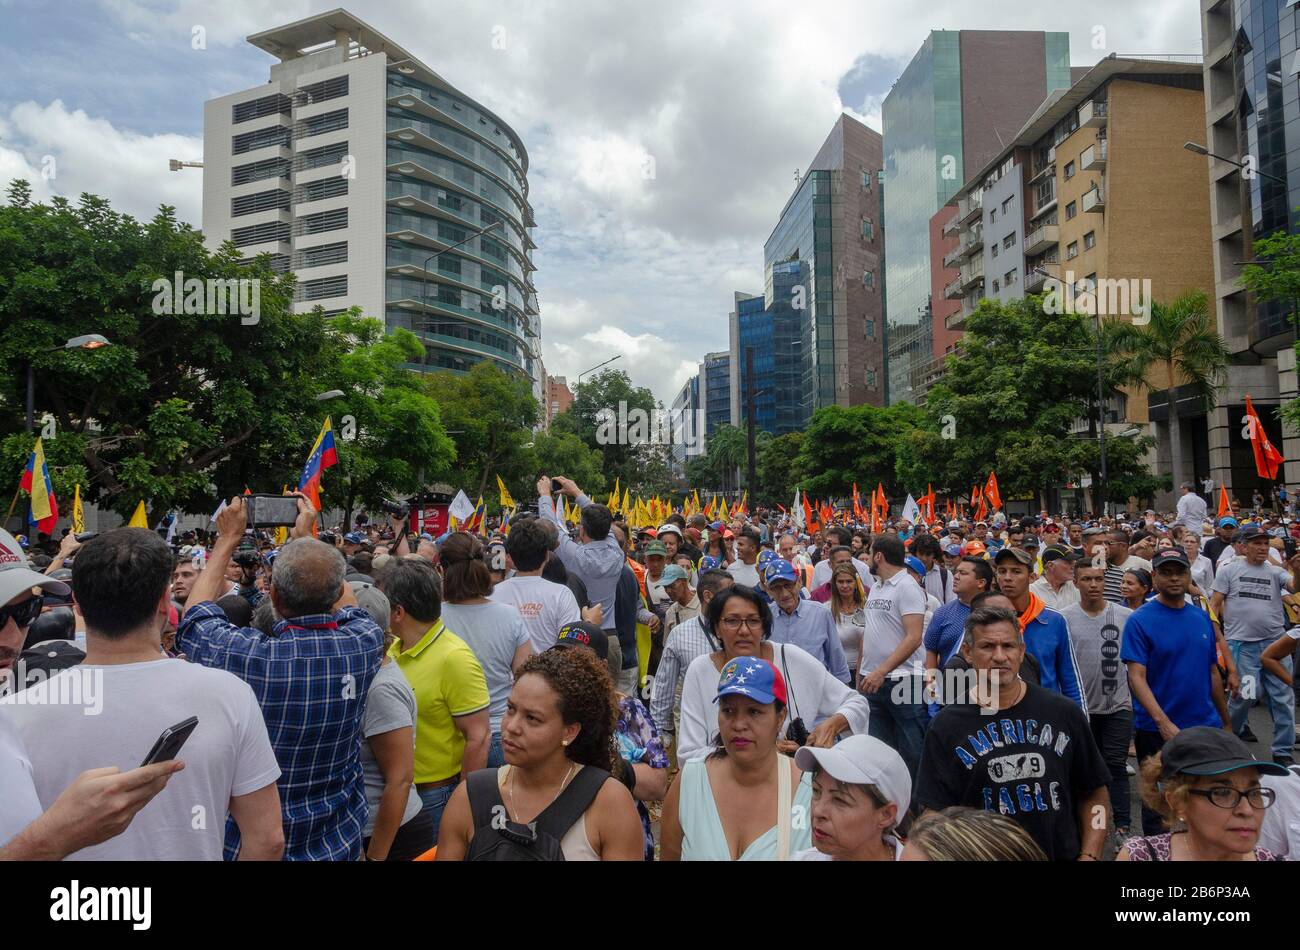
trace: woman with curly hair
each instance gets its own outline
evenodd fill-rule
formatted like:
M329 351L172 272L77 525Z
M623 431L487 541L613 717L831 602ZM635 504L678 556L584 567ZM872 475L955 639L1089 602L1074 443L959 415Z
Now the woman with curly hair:
M612 682L606 664L588 650L551 650L531 657L521 666L500 727L506 766L474 772L453 794L444 813L437 860L640 860L643 856L642 828L629 790L609 773L621 766L614 736L616 717Z

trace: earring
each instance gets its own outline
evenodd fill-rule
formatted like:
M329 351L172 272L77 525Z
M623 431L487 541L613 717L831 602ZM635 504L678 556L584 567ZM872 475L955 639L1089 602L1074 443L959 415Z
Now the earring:
M570 744L570 740L562 740L562 745L566 747Z

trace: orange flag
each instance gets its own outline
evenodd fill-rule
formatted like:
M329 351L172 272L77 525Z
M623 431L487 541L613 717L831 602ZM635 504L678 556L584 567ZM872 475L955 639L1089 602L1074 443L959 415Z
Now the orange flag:
M1246 395L1245 399L1248 428L1258 476L1276 481L1278 468L1284 459L1280 452L1273 446L1266 433L1249 395Z
M1221 485L1219 504L1217 517L1219 518L1231 516L1231 506L1229 497L1225 485Z
M994 510L1001 509L1002 503L995 473L991 471L985 486L984 495Z

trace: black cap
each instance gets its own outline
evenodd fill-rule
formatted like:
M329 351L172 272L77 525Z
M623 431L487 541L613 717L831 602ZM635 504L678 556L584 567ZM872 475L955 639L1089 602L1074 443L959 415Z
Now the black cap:
M1190 562L1183 548L1166 548L1156 553L1152 560L1152 571L1157 571L1164 565L1175 563L1186 569L1190 570Z
M1022 543L1027 548L1038 548L1041 543L1039 537L1035 534L1027 533Z
M1180 774L1203 776L1219 775L1244 768L1255 768L1265 774L1285 776L1289 771L1286 767L1273 762L1256 760L1243 740L1224 729L1206 726L1184 728L1161 748L1161 779Z
M1063 559L1070 561L1078 560L1081 557L1072 549L1063 545L1057 544L1053 544L1044 548L1041 555L1041 560L1044 565L1056 560Z
M608 660L608 636L604 630L597 625L584 621L566 623L558 632L555 648L589 647L602 660Z
M1260 538L1267 538L1268 534L1262 527L1256 524L1249 524L1239 530L1240 538L1242 542L1246 542Z
M1032 569L1035 565L1035 557L1023 549L1006 546L999 550L993 558L993 562L995 565L1007 557L1013 557L1020 563Z

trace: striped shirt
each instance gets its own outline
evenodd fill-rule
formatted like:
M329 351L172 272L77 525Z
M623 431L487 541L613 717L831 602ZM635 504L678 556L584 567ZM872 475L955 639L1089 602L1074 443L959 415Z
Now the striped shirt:
M701 615L684 621L674 627L667 637L654 680L650 709L651 717L660 734L675 734L674 711L680 702L680 690L687 670L694 659L701 655L721 650L721 643L709 632L705 617Z

